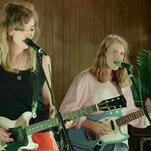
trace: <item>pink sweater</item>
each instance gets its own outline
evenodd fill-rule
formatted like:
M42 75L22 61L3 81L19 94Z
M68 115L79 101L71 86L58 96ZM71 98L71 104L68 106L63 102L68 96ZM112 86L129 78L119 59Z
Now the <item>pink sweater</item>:
M79 74L73 81L62 103L60 107L60 113L62 114L73 111L79 109L83 107L89 106L95 104L97 104L102 101L106 99L109 99L120 95L115 86L109 81L108 81L105 83L101 83L90 73L89 69L87 69ZM127 107L125 108L123 108L122 113L123 116L136 111L139 109L135 106L134 101L132 95L131 89L128 87L124 87L126 88L122 88L122 92L125 98L127 103ZM135 127L144 128L148 126L149 125L148 121L144 115L143 117L142 117L131 122L128 124L135 126ZM73 126L76 126L77 130L79 127L80 129L81 123L88 117L84 116L80 118L79 118L74 121ZM123 128L123 132L127 134L127 125L124 125ZM94 113L92 114L101 114L105 111L98 111Z

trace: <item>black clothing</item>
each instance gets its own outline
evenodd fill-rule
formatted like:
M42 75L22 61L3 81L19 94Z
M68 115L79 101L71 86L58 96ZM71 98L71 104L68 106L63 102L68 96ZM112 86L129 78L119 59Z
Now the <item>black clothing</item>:
M20 115L27 111L31 111L32 100L33 94L34 79L37 75L29 70L20 71L21 76L22 78L21 80L17 80L17 73L14 73L6 71L1 65L0 68L0 116L3 116L8 118L12 120L16 120ZM41 92L45 79L44 75L42 71L43 70L39 70L40 77L38 82L39 86L38 93L38 103L37 116L35 119L31 119L30 122L30 124L34 123L47 119L47 118L43 104L42 99L43 101L43 97Z
M151 98L151 92L149 96L148 96L150 100Z

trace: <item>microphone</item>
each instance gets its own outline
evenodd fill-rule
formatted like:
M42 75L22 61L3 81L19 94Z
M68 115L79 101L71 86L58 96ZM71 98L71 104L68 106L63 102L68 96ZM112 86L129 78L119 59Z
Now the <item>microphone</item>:
M47 55L47 53L41 48L33 42L30 38L26 38L24 41L27 45L31 47L35 50L36 50L36 52L42 55L48 56Z
M114 64L115 62L118 67L123 67L127 69L131 69L134 68L134 65L129 64L121 61L115 61Z

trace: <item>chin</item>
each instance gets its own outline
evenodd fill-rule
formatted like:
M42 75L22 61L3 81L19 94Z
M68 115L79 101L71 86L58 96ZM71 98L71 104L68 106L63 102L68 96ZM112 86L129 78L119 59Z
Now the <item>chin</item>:
M116 71L120 68L119 67L116 67L112 68L112 70Z
M25 45L21 47L24 49L26 49L30 46Z

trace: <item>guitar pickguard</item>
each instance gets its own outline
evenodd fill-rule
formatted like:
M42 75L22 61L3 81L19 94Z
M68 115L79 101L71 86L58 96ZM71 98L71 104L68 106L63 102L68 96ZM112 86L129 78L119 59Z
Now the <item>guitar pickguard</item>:
M13 137L15 141L14 141L10 143L8 143L0 142L0 151L20 151L24 149L32 149L37 148L38 145L33 142L31 138L31 135L27 136L26 132L24 128L25 127L28 125L30 118L31 120L32 114L31 112L25 112L25 113L21 115L18 119L13 121L3 117L0 117L0 125L1 125L5 128L9 130L12 134L12 138Z
M93 141L89 141L86 136L85 134L86 128L84 127L79 128L81 129L77 129L74 127L70 128L68 131L68 133L75 151L83 151L79 148L89 149L87 150L93 150L97 145L98 144L100 145L101 143L101 149L100 147L99 151L102 151L104 147L108 144L117 143L122 142L128 139L129 136L128 135L123 133L121 127L120 129L116 123L116 119L117 119L122 116L122 109L117 109L109 111L103 113L105 114L97 115L91 115L87 116L87 118L96 122L98 122L104 125L105 126L110 128L111 132L108 134L101 136L103 135L99 135L99 136L100 137Z
M8 145L5 149L8 151L10 151L14 150L14 151L23 146L27 146L28 144L28 139L25 129L24 130L22 126L21 126L14 128L10 128L9 131L11 134L10 138L11 137L15 140L13 142L5 143Z

